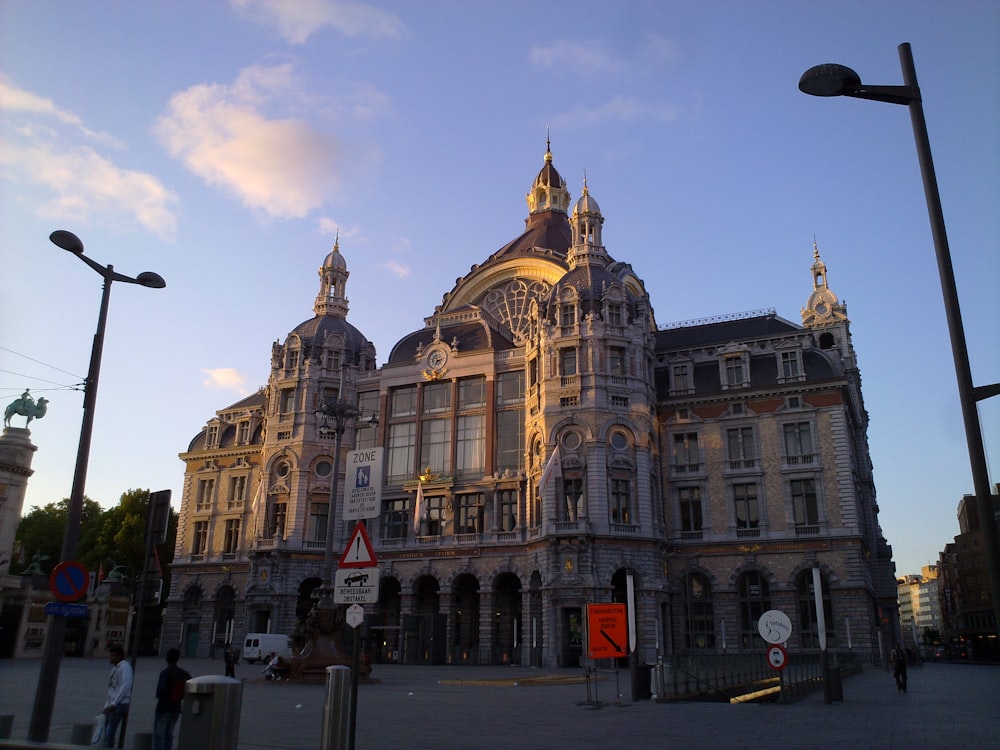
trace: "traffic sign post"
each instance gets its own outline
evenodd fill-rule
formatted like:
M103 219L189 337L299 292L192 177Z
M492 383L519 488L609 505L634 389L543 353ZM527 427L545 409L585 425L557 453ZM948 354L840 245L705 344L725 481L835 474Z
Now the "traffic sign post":
M785 643L791 635L792 629L791 621L785 613L779 610L772 609L764 612L758 620L758 632L765 641L772 644L776 644Z
M771 644L767 650L767 656L768 662L771 668L778 672L783 671L787 663L787 650L780 644Z
M356 605L368 603L377 603L379 594L380 572L378 568L371 568L357 569L347 568L338 570L335 575L334 602L340 604L349 604Z
M381 447L351 451L348 458L348 463L345 474L345 495L342 516L344 520L359 520L379 517L381 509L383 450Z
M587 604L588 638L588 658L594 659L605 658L619 658L627 656L628 637L627 608L622 602L613 604Z
M373 550L370 539L363 522L358 521L339 561L339 568L368 568L377 566L377 559Z
M50 590L59 602L75 602L85 595L89 586L89 573L83 564L77 561L66 561L56 564L50 576Z

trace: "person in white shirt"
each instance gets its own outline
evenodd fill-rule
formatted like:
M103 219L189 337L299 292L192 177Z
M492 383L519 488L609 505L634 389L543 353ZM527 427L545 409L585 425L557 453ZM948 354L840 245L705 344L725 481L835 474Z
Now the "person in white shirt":
M129 711L133 682L133 671L131 665L124 658L124 650L120 644L113 643L108 646L110 661L112 665L108 686L108 696L103 711L105 715L104 747L109 748L114 747L114 738L118 727Z

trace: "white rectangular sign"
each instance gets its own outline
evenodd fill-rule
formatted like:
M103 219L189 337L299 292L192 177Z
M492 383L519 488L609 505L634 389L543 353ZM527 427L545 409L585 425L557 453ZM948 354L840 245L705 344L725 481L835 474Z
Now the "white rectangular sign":
M335 584L334 602L340 604L355 604L378 603L380 572L379 568L343 568L336 571Z
M379 517L382 491L383 448L378 447L350 451L345 476L345 495L343 509L343 520L359 520Z

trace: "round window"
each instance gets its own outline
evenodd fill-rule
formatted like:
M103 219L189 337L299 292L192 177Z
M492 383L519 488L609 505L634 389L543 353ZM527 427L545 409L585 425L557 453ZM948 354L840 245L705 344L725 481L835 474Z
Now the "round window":
M613 448L617 450L624 450L628 444L628 440L625 434L621 432L612 433L610 441Z
M290 466L287 462L283 461L275 467L275 472L278 477L287 477L290 471Z
M329 461L323 460L317 463L315 467L315 472L318 477L326 477L330 475L332 471L332 465Z
M581 438L579 433L574 431L570 431L565 433L562 439L562 444L566 449L573 450L578 449L581 443Z

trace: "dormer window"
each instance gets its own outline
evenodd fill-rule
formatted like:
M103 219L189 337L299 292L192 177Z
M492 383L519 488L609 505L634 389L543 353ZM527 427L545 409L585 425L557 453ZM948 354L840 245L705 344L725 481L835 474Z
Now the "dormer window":
M778 352L778 364L779 382L792 382L799 381L804 379L804 374L801 357L801 350L797 349L789 349Z
M611 326L619 327L623 326L623 316L622 305L617 303L609 303L607 306L607 324Z
M245 420L240 422L239 423L237 429L237 444L242 445L250 444L250 420Z
M576 307L572 304L564 304L560 306L560 326L565 329L573 327L576 323Z
M337 370L340 366L341 352L336 350L326 350L324 353L324 366L328 371Z
M206 447L210 449L218 448L219 443L219 424L210 424L207 429Z
M693 366L689 363L671 365L670 374L670 395L686 395L694 392L694 387L692 373Z
M286 357L287 361L286 365L287 369L294 369L298 367L299 361L299 350L293 349L288 351Z
M723 358L723 364L724 386L728 388L743 387L749 385L748 368L746 360L746 355L742 354L728 355Z

